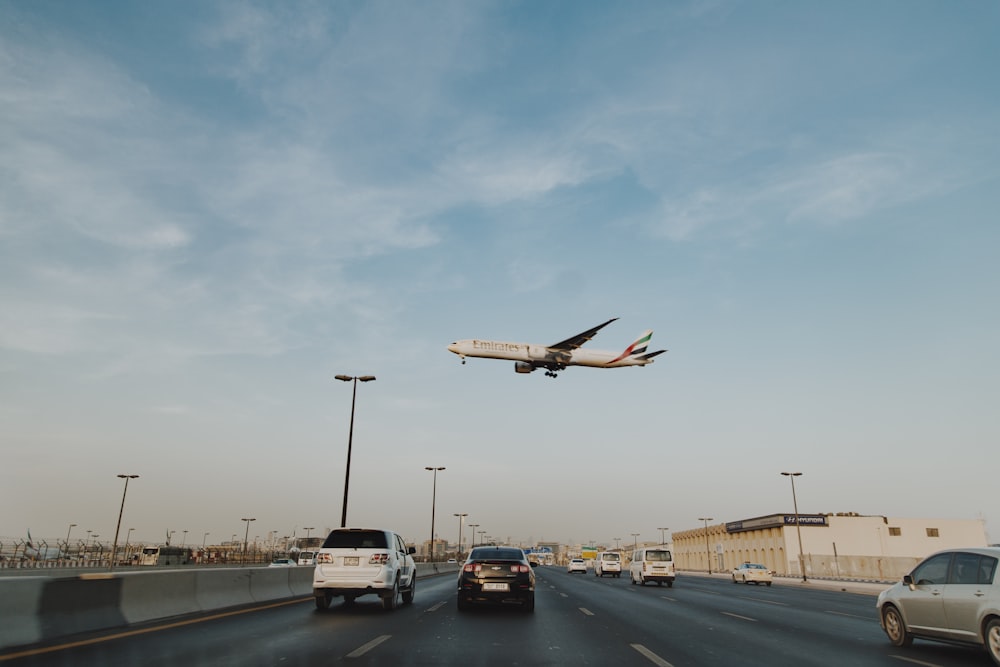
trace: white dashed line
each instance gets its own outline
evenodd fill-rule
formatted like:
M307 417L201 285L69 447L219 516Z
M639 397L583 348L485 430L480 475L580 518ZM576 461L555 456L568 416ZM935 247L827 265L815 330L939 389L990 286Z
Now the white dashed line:
M430 607L425 611L427 612L433 612L437 610L448 603L447 601L442 601Z
M581 612L585 614L586 615L591 616L595 615L589 610L583 607L579 608Z
M660 657L640 644L631 644L630 646L658 667L673 667L670 663Z
M347 654L346 658L355 658L360 657L372 649L391 638L391 635L381 635L348 654Z
M723 614L732 617L744 620L753 622L757 622L756 619L728 612L720 612Z

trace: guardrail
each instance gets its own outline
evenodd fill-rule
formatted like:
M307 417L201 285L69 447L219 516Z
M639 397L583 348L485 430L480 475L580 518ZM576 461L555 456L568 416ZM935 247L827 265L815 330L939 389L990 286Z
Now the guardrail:
M312 594L313 566L279 568L191 568L153 571L86 573L71 577L49 576L0 577L0 649L37 643L79 633L122 627L137 623L264 602L308 596ZM418 578L457 572L458 564L417 564Z

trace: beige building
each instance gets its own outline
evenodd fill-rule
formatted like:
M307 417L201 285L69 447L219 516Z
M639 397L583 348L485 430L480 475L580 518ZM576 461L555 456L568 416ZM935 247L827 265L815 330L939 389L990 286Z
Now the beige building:
M803 568L807 577L820 577L895 580L907 573L925 556L940 549L987 545L984 520L924 519L894 518L843 513L839 514L800 514L802 565L800 561L799 540L795 514L775 514L716 525L673 533L674 556L678 570L694 570L729 571L741 562L749 561L763 564L780 575L801 576Z

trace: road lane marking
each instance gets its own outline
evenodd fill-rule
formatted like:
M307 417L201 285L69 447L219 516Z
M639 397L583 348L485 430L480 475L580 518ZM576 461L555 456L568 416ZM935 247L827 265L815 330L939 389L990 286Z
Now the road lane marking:
M377 646L391 638L391 635L381 635L363 645L345 656L348 658L355 658L360 657Z
M39 655L106 642L107 641L160 631L213 620L294 604L311 601L312 597L274 603L263 606L237 610L204 617L185 620L157 626L133 630L41 648L24 650L19 652L0 654L0 662L25 657Z
M752 618L732 613L723 611L722 614L736 618L753 622L758 622L757 619Z
M568 594L560 592L560 595L565 598L567 598L569 597Z
M746 596L734 596L741 599L750 600L763 603L782 606L789 606L789 603L776 601L768 600Z
M906 657L898 655L890 655L890 657L907 662L908 662L926 667L941 667L941 665L934 663L927 662Z
M586 615L591 616L595 615L589 610L583 607L579 608L581 612L585 614Z
M645 657L650 661L659 667L673 667L671 664L640 644L630 644L631 647Z
M659 596L663 599L670 601L677 601L677 599L675 598L670 597L666 596Z
M830 610L826 610L825 614L826 613L837 615L866 620L878 620L873 618L870 616L864 616L835 611Z
M437 610L448 603L448 601L444 600L446 601L441 601L430 607L425 611L427 612L433 612Z

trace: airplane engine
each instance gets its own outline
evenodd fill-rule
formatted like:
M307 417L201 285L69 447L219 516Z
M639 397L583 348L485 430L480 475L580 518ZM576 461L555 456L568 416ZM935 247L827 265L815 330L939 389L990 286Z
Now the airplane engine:
M515 372L524 374L525 373L530 373L534 371L536 367L530 363L524 362L515 362Z

